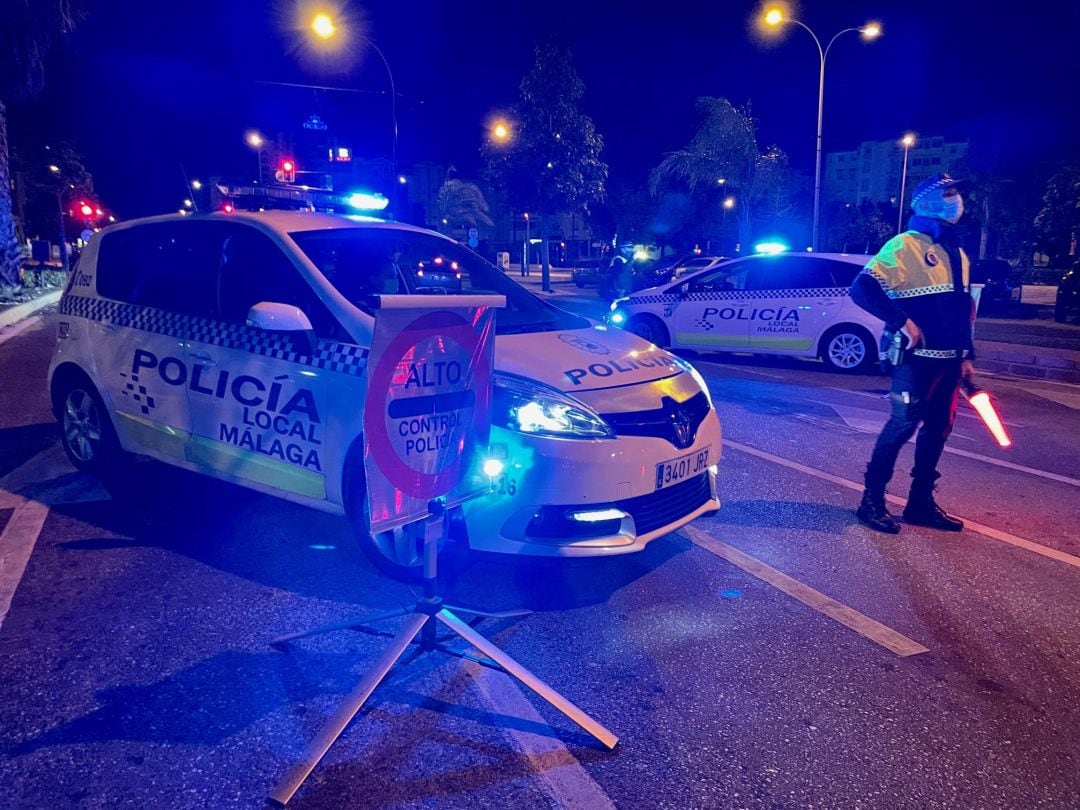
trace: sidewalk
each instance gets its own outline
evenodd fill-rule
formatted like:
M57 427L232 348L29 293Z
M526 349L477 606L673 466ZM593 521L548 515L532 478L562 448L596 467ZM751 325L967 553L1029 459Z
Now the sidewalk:
M50 288L35 288L24 290L19 297L27 299L15 302L0 302L0 330L4 329L33 315L41 309L59 301L63 291L61 287L54 287Z

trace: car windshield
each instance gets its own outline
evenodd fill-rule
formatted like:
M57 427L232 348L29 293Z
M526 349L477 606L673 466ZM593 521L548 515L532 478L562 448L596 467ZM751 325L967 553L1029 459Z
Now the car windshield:
M580 328L590 325L586 319L559 309L542 300L509 278L496 267L460 244L436 235L394 228L363 227L294 232L289 235L332 285L352 303L372 315L371 296L381 294L463 294L496 293L506 297L506 307L496 313L496 330L498 334L525 333Z

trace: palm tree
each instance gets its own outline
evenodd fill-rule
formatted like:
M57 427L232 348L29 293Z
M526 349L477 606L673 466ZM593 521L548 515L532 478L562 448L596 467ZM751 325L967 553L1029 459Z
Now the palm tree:
M82 16L79 0L7 0L3 14L4 21L0 28L0 294L19 285L18 272L22 256L15 232L10 180L10 163L5 102L27 98L39 93L45 85L44 72L46 58L58 41L72 30Z
M450 226L478 227L482 225L489 227L493 226L488 205L481 190L476 184L456 179L447 179L439 190L436 202L440 221L444 221Z

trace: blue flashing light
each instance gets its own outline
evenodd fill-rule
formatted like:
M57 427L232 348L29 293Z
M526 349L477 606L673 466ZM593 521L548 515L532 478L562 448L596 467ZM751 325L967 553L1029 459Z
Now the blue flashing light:
M789 250L789 246L785 243L778 241L765 241L757 244L754 247L755 252L760 254L775 255Z
M380 211L385 209L389 203L389 199L381 194L366 192L357 192L348 197L348 203L353 207L359 210Z
M611 314L610 319L613 324L618 325L622 325L626 320L626 314L620 311L616 311Z

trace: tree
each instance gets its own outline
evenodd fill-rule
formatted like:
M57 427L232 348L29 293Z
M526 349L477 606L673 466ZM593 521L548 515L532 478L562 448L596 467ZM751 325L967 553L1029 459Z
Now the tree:
M6 103L36 95L44 86L45 62L52 48L74 28L81 16L78 0L9 0L5 5L0 33L0 295L18 286L21 250L15 234L10 178L10 163L7 128Z
M571 64L570 52L552 43L536 46L534 65L520 84L520 97L512 112L514 134L509 144L488 143L482 148L486 179L493 187L505 189L509 201L514 210L527 211L540 223L542 246L542 282L544 290L550 291L549 220L553 215L566 212L587 212L589 204L603 199L608 166L599 159L604 143L590 118L578 109L586 88Z
M827 231L827 238L824 243L828 251L849 253L875 253L890 238L895 235L896 223L896 208L889 203L885 202L874 203L867 199L857 205L837 203L830 207L828 214L829 227Z
M492 227L494 223L491 218L488 204L481 190L476 184L453 178L445 181L438 193L436 203L440 220L444 222L450 227L465 227L470 228L483 226Z
M1071 251L1080 231L1080 166L1072 165L1059 170L1048 181L1043 198L1043 206L1035 218L1035 227L1041 249L1050 255L1054 264L1060 264Z

